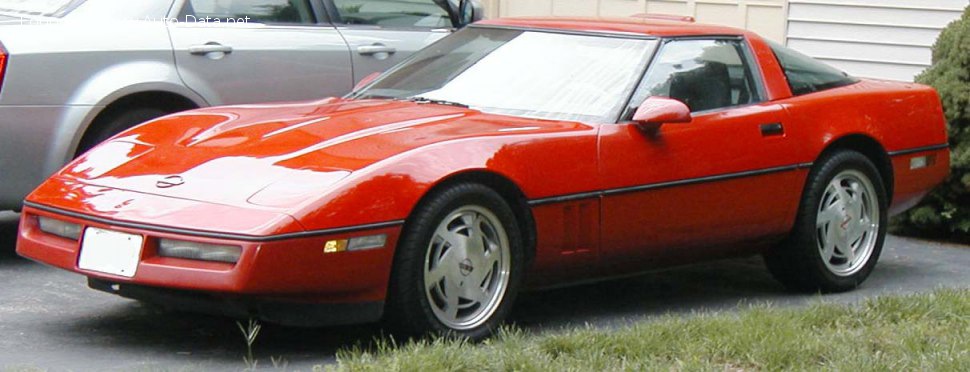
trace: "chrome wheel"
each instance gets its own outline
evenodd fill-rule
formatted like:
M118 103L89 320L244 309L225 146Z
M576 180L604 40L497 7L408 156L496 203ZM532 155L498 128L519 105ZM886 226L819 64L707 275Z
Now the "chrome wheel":
M468 330L479 326L488 321L501 303L508 287L510 275L510 246L508 236L498 217L485 208L470 205L461 207L448 214L437 226L429 243L424 264L424 279L425 293L435 317L448 328L456 330Z
M849 169L839 173L828 183L823 194L817 211L816 224L817 246L822 260L827 268L835 275L845 277L855 274L864 267L869 260L877 243L879 231L880 211L876 192L870 179L860 171Z

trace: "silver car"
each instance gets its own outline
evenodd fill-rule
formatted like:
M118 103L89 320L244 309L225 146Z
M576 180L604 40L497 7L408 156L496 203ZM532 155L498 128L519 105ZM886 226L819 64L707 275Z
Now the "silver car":
M123 129L168 113L205 106L288 100L302 100L344 94L367 75L387 68L481 14L481 6L471 1L443 0L0 0L0 209L19 209L24 195L73 157Z

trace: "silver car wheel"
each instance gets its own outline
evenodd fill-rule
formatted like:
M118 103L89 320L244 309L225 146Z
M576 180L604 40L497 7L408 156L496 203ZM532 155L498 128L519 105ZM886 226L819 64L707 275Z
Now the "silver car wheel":
M510 278L510 246L507 234L498 217L483 207L467 205L458 208L450 213L439 223L429 243L424 264L424 278L425 292L431 308L436 318L447 327L456 330L466 330L478 327L489 320L501 303L508 287Z
M827 268L835 275L845 277L855 274L865 266L874 251L879 231L880 212L875 189L869 178L860 171L850 169L840 172L829 182L821 199L817 214L816 223L817 245L822 260Z

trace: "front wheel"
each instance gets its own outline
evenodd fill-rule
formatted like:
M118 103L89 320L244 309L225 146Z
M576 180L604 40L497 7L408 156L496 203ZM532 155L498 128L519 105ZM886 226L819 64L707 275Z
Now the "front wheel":
M457 185L436 193L416 209L405 228L395 260L388 301L388 316L394 319L398 326L412 332L443 334L478 339L492 334L507 316L521 281L524 260L522 238L514 214L509 206L498 193L482 185L467 183Z
M862 154L852 151L840 151L822 159L810 174L793 231L790 237L778 247L765 255L767 265L772 274L790 289L801 291L814 291L837 292L853 289L863 282L874 268L881 252L886 233L888 200L879 172L870 160Z

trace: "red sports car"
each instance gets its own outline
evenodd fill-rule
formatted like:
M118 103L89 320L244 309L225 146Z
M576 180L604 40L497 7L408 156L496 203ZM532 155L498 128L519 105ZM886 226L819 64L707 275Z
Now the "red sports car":
M912 206L948 174L949 154L940 101L933 89L918 84L858 79L744 30L645 17L624 19L518 18L480 22L439 41L345 97L309 102L207 108L164 117L122 133L88 152L41 185L25 200L17 251L23 256L87 276L91 288L176 307L296 325L314 325L391 320L409 330L481 338L503 322L519 290L629 274L649 269L732 255L763 254L771 272L789 288L808 291L841 291L855 288L871 273L879 257L889 216Z

